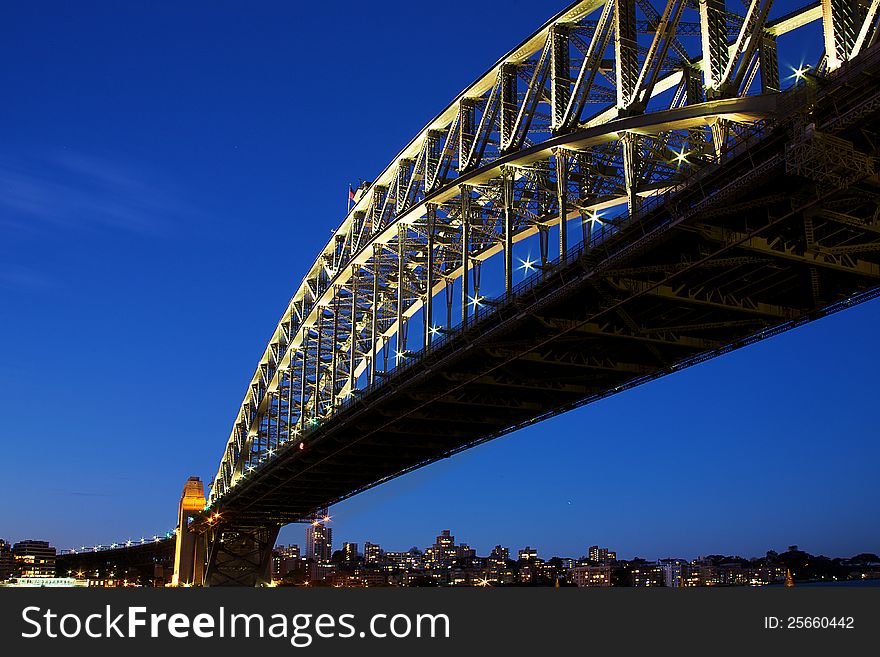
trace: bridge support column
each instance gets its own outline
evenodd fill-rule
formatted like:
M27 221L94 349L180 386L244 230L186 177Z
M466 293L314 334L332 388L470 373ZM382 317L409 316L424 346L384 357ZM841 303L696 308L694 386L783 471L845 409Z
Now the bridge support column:
M357 319L358 297L359 272L360 268L357 264L352 266L351 285L352 292L351 307L351 329L349 359L349 390L353 392L356 384L355 373L357 353L358 337Z
M567 224L568 206L568 201L569 155L568 151L562 148L556 148L554 151L556 170L557 184L557 204L559 215L559 241L560 259L564 261L568 248Z
M759 48L759 68L761 79L761 94L780 92L780 88L779 71L777 49L777 42L775 36L764 34L762 38L761 44Z
M501 180L502 188L502 194L504 229L504 244L503 255L504 259L505 291L511 293L513 282L513 212L513 170L509 167L503 167Z
M330 390L329 404L331 413L335 410L337 403L338 370L339 346L339 313L341 286L334 286L334 291L332 308L333 316L333 335L331 343L332 349L331 355Z
M470 167L470 160L471 152L476 136L476 107L477 103L475 99L467 98L463 98L459 104L459 153L460 171L467 171Z
M315 359L315 381L313 387L312 402L312 418L320 418L322 415L322 400L321 387L322 379L322 363L323 365L322 352L324 347L323 338L326 308L319 305L316 326L317 333Z
M557 24L552 27L550 35L551 41L551 126L555 134L564 123L565 113L570 100L570 85L569 28L563 24Z
M271 580L271 561L272 551L279 532L280 526L253 528L226 528L218 526L209 530L204 536L205 563L204 586L238 586L253 587L267 585Z
M426 285L424 311L425 326L424 333L424 346L429 346L433 332L433 298L434 276L434 237L436 218L436 204L427 204L426 208L427 212L427 242Z
M855 45L861 23L856 0L821 0L825 49L828 69L832 71L840 67L843 62L849 59Z
M501 65L500 72L500 110L501 114L500 121L500 150L504 152L514 147L515 136L513 132L516 123L518 99L517 94L517 88L516 65L508 62Z
M619 110L624 111L628 109L634 98L636 91L635 85L639 74L636 13L636 0L615 0L613 17L614 25L615 68L616 80L617 106Z
M397 345L397 353L395 359L395 366L405 358L406 346L406 330L405 326L406 320L403 313L404 305L406 302L405 287L406 267L406 242L407 228L403 223L398 225L398 244L397 254L398 258L397 267L397 293L396 297L397 333L396 339Z
M623 153L623 159L624 175L628 204L628 209L631 216L638 208L640 199L637 194L637 186L639 163L639 147L638 134L627 132L621 138Z
M178 510L178 525L176 535L176 540L174 564L174 572L172 578L172 585L177 586L190 585L194 583L197 559L197 535L190 530L189 523L192 516L204 510L206 502L203 485L198 477L190 477L185 484Z
M720 88L729 57L725 8L725 0L699 0L699 10L701 29L704 81L707 99L711 100L720 95Z
M299 427L301 432L304 431L306 416L306 392L307 376L308 354L308 344L309 332L308 328L303 328L302 333L302 345L301 349L302 359L302 364L300 386L300 404Z
M371 316L370 345L371 352L370 359L369 382L371 386L375 383L378 351L377 353L377 324L379 303L380 247L377 245L373 245L373 273L372 296L370 300Z
M461 241L462 263L462 327L466 326L468 321L469 291L469 265L471 206L471 187L468 185L461 185L460 190L461 212Z

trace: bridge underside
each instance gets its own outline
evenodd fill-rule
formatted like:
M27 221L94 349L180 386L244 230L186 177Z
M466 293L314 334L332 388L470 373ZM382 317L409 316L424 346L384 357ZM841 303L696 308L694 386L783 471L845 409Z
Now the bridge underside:
M797 99L812 111L791 115L758 142L719 166L706 168L658 207L641 215L604 243L546 269L540 282L493 305L464 328L426 350L308 434L301 449L292 443L245 478L215 506L227 527L271 527L299 520L314 510L393 477L525 425L685 367L874 296L880 279L880 187L870 155L877 156L876 100L878 57L868 57L854 70Z

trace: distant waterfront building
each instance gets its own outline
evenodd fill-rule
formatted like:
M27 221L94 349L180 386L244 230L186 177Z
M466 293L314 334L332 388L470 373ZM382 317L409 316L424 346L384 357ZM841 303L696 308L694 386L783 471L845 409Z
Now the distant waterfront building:
M570 571L570 575L572 583L579 587L609 587L612 585L611 576L611 566L607 565L601 565L597 566L589 565L574 566Z
M0 581L6 580L15 574L15 561L12 551L12 547L7 541L0 539Z
M357 561L358 557L358 544L351 542L344 542L343 545L343 560L347 562L353 562Z
M300 549L298 545L293 544L285 547L280 545L276 546L272 555L272 574L273 578L281 578L297 570L300 562Z
M316 523L306 527L306 557L319 561L330 561L332 554L332 529L320 523Z
M687 561L680 559L668 559L660 559L659 564L663 571L664 575L664 587L680 588L687 585L688 577L689 565Z
M55 571L56 549L49 545L48 541L26 540L15 544L12 549L15 564L16 574L22 578L45 577L55 577Z
M434 567L442 565L448 565L458 558L459 552L455 545L455 539L450 530L442 530L440 535L436 537L435 544L426 549L425 554L425 558L426 564L430 567Z
M537 549L526 546L526 547L518 551L518 557L519 561L532 561L537 559L538 555Z
M388 570L410 570L422 568L423 554L415 547L405 552L385 552L382 559Z
M651 562L635 563L631 570L631 582L633 587L661 587L665 585L666 574L663 565Z
M296 544L291 544L285 547L283 546L277 546L276 549L284 558L291 559L299 559L301 556L301 552L300 547Z
M364 563L370 565L376 565L381 562L382 552L380 545L367 542L364 543Z
M602 565L611 563L616 561L616 551L609 551L608 548L601 548L597 545L589 547L587 558L591 561Z
M509 548L503 547L500 545L496 545L491 552L489 557L490 561L494 561L503 563L509 559Z

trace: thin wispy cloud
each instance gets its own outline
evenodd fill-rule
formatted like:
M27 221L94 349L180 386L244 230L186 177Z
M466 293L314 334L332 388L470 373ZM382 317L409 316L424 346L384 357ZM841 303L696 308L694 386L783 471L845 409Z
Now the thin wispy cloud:
M0 288L30 291L36 291L53 287L54 283L48 276L30 267L15 264L3 261L0 265Z
M180 198L172 189L128 165L79 153L65 152L54 156L31 161L0 159L0 224L8 228L39 230L46 228L76 230L108 229L158 235L166 234L173 225L197 213L194 207Z

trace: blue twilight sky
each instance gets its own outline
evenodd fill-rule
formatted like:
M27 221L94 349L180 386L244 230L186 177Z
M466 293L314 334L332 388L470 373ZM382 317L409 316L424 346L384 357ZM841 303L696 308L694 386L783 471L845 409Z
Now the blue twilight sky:
M141 537L172 528L182 484L189 474L211 479L248 380L292 291L342 216L349 182L373 178L411 137L471 81L563 6L561 1L449 0L441 6L408 2L360 3L108 1L44 2L4 3L0 17L0 397L2 451L0 538L47 538L62 548ZM876 398L880 303L874 302L647 386L519 432L375 489L334 508L335 543L370 540L392 550L427 545L443 527L484 554L494 545L536 546L542 555L581 556L592 543L607 545L624 557L692 556L715 552L755 555L794 543L811 552L842 555L879 549ZM783 56L813 55L821 48L817 29ZM282 541L303 543L302 526L284 529ZM442 28L423 41L427 24Z

